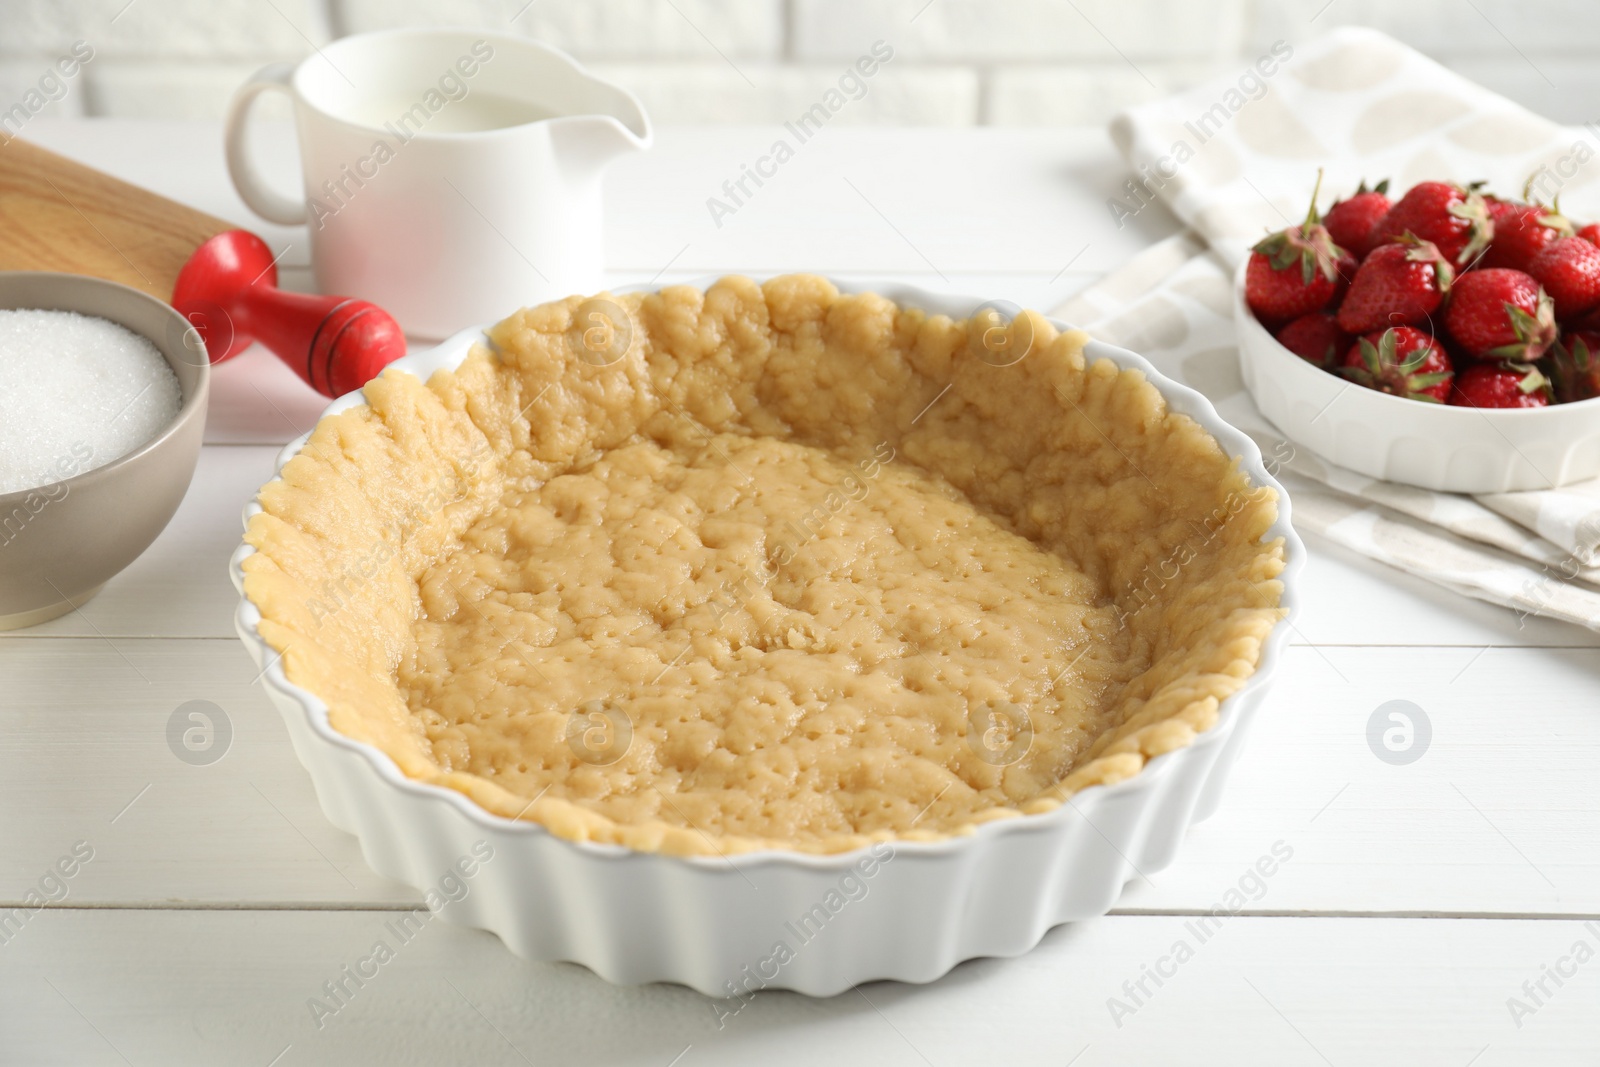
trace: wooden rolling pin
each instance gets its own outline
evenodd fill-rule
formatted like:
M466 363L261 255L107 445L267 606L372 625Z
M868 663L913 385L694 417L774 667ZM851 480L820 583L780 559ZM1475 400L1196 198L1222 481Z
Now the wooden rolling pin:
M289 293L277 288L277 270L269 247L254 234L0 132L0 270L54 271L94 276L126 284L172 304L197 329L213 364L229 358L259 339L319 392L334 397L360 387L406 351L403 333L389 314L369 302L341 297Z

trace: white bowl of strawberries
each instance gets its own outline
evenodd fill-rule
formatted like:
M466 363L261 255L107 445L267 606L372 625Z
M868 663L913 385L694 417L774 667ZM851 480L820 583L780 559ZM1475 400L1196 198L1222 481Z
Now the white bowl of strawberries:
M1548 488L1600 476L1600 223L1580 227L1543 205L1499 198L1475 188L1425 181L1392 202L1383 184L1370 191L1363 186L1319 217L1314 200L1305 222L1264 238L1236 274L1236 303L1242 376L1261 411L1291 439L1333 463L1370 476L1440 491L1479 493Z

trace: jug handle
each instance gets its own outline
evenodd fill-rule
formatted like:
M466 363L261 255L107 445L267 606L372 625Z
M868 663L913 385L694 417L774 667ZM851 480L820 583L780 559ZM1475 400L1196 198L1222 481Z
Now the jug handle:
M265 182L246 151L245 136L252 104L261 93L270 90L283 91L293 98L292 77L296 68L294 64L276 63L262 68L236 91L230 103L226 121L225 140L226 160L230 177L241 198L252 211L268 221L283 225L303 224L307 218L306 202L287 197L273 189Z

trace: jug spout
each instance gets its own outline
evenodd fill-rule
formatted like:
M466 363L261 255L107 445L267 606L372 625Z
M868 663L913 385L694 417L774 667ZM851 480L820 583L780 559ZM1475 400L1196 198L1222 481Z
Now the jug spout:
M595 82L590 87L587 113L568 115L550 120L551 132L560 168L572 182L580 183L593 179L605 166L618 157L648 148L653 141L653 131L648 117L639 101L624 89L607 83Z

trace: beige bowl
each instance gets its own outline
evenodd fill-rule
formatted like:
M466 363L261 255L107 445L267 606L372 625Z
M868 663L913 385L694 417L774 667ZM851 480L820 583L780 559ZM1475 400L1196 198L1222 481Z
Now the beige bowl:
M31 626L62 615L91 598L111 578L139 556L163 530L184 496L196 466L203 435L209 383L209 364L197 335L172 307L130 287L86 276L39 272L0 272L0 310L33 309L71 311L111 320L149 339L162 353L179 379L184 401L177 417L149 442L107 464L49 485L0 495L0 631Z

